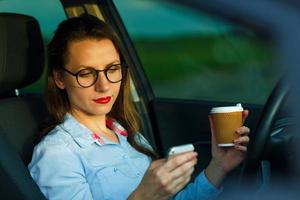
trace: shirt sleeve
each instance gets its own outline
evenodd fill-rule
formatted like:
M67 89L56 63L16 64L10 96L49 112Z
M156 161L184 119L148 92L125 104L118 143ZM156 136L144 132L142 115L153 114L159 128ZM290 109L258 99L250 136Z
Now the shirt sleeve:
M31 162L28 167L31 175L47 199L52 200L93 200L92 193L91 195L90 189L85 177L84 168L83 168L79 158L77 158L75 154L69 150L66 145L60 145L42 146L42 145L37 147L34 151L33 157Z
M190 183L182 190L178 193L176 195L173 199L174 200L196 200L194 199L203 200L209 200L214 199L222 192L223 188L219 189L218 189L210 183L206 176L205 175L203 170L196 178L194 181L195 182Z

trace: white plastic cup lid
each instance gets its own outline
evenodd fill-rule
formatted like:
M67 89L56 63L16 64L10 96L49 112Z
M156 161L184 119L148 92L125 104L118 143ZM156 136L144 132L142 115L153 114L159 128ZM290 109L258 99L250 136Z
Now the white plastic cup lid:
M216 107L212 108L210 113L212 114L215 113L221 113L236 112L242 112L243 110L243 108L241 104L239 103L237 104L235 105L237 106L232 106Z

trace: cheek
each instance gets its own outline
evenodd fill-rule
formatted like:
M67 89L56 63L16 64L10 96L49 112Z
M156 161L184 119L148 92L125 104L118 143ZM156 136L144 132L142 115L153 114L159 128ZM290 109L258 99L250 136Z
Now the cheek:
M114 95L117 97L119 93L121 85L121 83L119 83L115 85L114 90Z
M112 103L115 103L116 99L117 99L120 92L120 90L121 84L119 83L113 86L111 92L112 90L112 94L114 98L113 97L114 102Z
M88 91L86 90L82 90L81 88L67 87L66 88L67 93L70 103L73 104L75 103L76 104L80 102L84 101L85 98L82 97L88 97Z
M81 87L79 86L75 77L65 76L63 80L65 87L69 90L79 88Z

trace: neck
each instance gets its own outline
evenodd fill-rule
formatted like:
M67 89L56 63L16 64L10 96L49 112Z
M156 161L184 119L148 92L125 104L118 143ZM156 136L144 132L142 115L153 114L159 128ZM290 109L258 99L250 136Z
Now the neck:
M93 132L97 133L98 134L105 134L110 131L108 129L106 126L106 115L91 115L81 112L74 110L73 110L69 113L75 118L82 124L88 128Z

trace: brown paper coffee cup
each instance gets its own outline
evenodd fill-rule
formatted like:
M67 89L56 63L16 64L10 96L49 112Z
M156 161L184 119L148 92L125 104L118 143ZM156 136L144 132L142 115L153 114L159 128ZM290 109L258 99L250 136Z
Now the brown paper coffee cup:
M239 137L239 135L235 132L237 128L241 127L242 125L242 113L243 109L240 103L235 106L218 107L212 108L211 113L210 113L212 118L215 130L215 134L218 146L224 147L229 146L234 146L233 141L235 139Z

